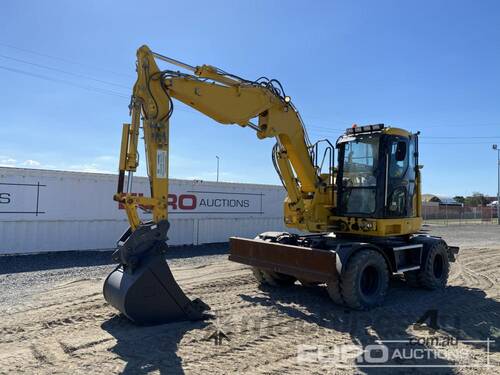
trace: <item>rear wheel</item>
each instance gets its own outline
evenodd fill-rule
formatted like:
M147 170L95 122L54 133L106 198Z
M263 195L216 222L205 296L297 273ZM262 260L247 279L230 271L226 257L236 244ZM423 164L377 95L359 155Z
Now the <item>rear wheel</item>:
M423 287L430 290L440 289L445 287L447 283L449 274L449 269L448 250L446 244L440 241L432 245L428 252L425 262L417 273L418 284Z
M383 256L375 250L368 249L362 250L354 254L348 263L345 270L341 276L340 289L343 301L351 308L361 310L368 309L382 304L388 288L389 276L387 265Z

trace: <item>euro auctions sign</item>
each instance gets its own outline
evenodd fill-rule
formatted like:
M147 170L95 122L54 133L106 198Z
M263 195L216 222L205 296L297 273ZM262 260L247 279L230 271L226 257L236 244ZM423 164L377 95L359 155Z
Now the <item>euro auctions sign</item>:
M168 206L169 214L247 214L263 214L263 202L265 195L264 193L235 192L191 190L179 191L168 193ZM131 193L135 195L143 196L143 193ZM123 209L123 205L121 203L118 208Z
M202 213L245 213L262 214L262 201L263 193L225 192L203 191L193 191L177 194L173 193L168 195L168 206L171 213L180 213L184 211L190 211Z

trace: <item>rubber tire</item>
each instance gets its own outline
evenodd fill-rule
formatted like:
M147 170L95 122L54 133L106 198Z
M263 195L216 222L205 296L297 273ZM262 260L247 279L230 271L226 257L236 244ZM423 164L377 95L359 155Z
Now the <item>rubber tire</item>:
M345 304L341 294L340 283L337 276L335 276L327 282L327 291L331 300L336 304L340 305L344 305Z
M417 272L418 284L429 290L443 289L447 283L450 269L447 246L444 242L440 241L434 244L429 250L423 268ZM440 256L442 260L442 269L441 276L437 278L434 272L434 263L438 256Z
M259 284L265 284L265 280L263 276L262 271L261 269L254 267L252 267L252 272L254 276Z
M271 271L263 270L252 266L252 271L259 284L265 285L276 286L286 286L293 285L297 279L293 276ZM253 239L257 240L261 240L260 234ZM274 242L270 239L266 239L265 242Z
M297 279L293 276L271 271L263 270L258 268L252 267L252 271L258 282L263 285L275 286L289 286L294 284Z
M349 260L345 269L340 278L340 287L343 300L348 307L358 310L366 310L382 304L388 289L389 279L389 273L387 264L384 258L378 251L370 249L361 250L354 254ZM361 291L361 278L367 266L371 266L377 274L377 282L376 289L371 297L366 295Z

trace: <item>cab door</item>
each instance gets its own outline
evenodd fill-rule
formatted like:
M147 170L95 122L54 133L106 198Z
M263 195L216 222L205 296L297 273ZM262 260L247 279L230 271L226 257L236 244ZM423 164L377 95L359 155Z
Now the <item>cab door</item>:
M385 176L386 174L384 199L385 213L385 218L395 218L414 217L416 214L416 204L415 200L416 192L416 168L417 164L416 141L416 136L405 137L399 136L388 136L386 144L386 165Z

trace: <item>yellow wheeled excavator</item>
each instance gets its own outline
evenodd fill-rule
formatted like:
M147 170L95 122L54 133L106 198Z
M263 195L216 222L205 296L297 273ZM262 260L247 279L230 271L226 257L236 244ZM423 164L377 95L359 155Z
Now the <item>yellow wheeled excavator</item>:
M113 198L125 207L130 227L119 240L113 257L119 264L104 282L104 296L107 301L133 321L140 324L155 324L188 319L202 319L210 307L198 299L191 301L177 284L165 260L167 233L169 228L167 204L168 188L169 121L174 108L173 99L178 100L224 125L235 125L253 130L258 139L275 138L276 143L272 150L272 161L287 193L284 203L284 224L302 234L283 232L265 232L252 239L231 237L229 260L250 265L258 282L275 286L293 284L298 280L303 284L325 284L333 301L355 309L367 309L381 304L387 291L390 275L402 273L410 284L430 289L443 288L447 282L450 262L454 260L459 248L447 245L443 239L421 233L421 180L418 162L418 134L380 124L351 127L333 143L325 139L311 144L299 113L278 80L262 77L256 80L248 80L209 65L192 66L151 51L146 45L137 51L137 78L130 103L131 123L123 125L117 192ZM137 196L131 190L132 173L137 170L139 133L141 126L144 137L146 160L151 189L151 197ZM175 65L184 71L159 70L157 60ZM152 212L152 221L141 221L138 208Z

